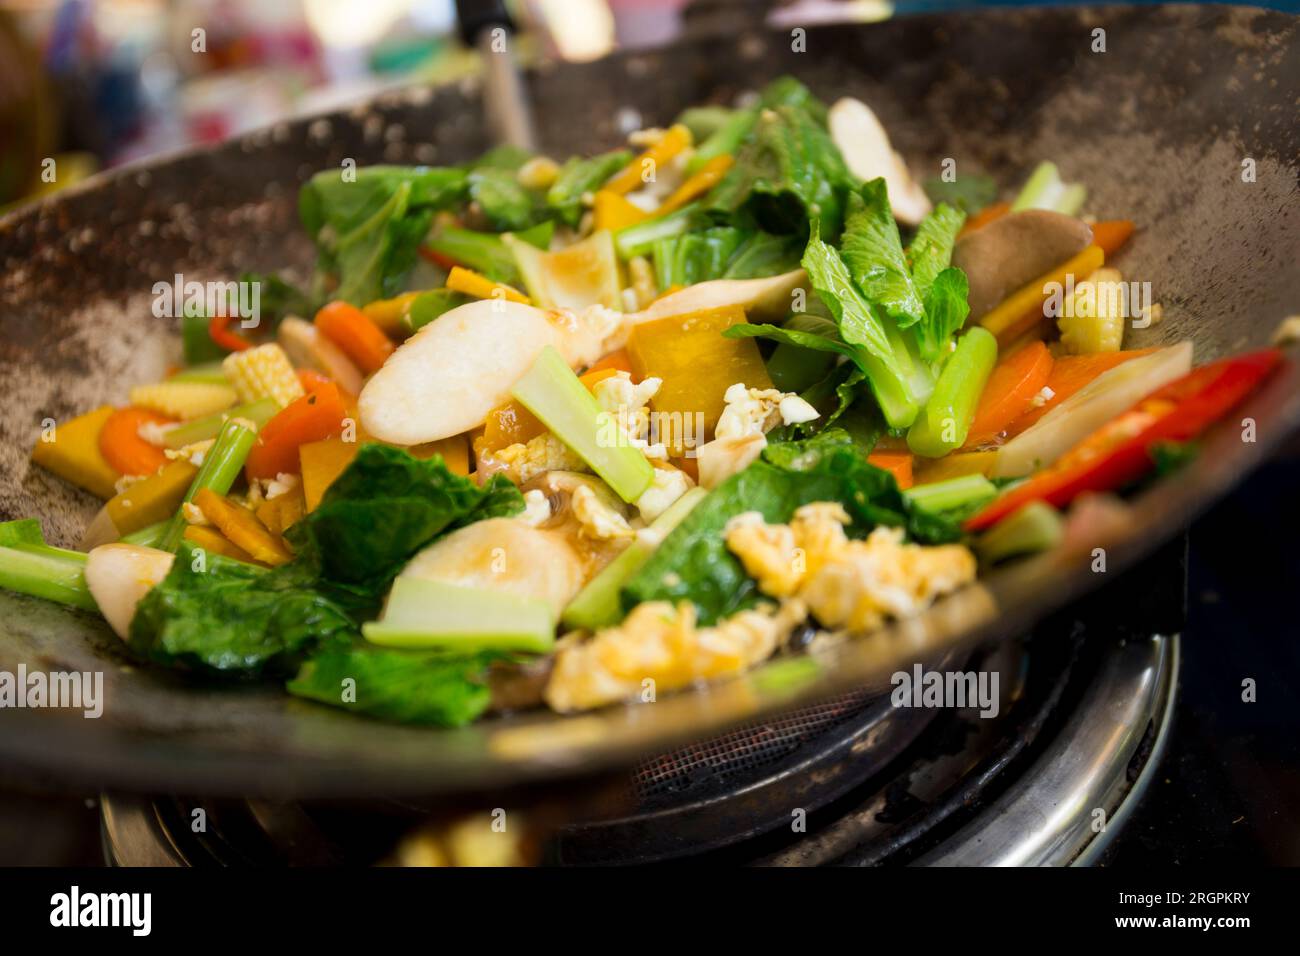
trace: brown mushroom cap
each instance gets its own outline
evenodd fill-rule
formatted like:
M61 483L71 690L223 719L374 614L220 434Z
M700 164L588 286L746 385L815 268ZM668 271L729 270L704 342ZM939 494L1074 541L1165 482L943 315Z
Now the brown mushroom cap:
M1092 227L1078 219L1048 210L1026 210L1004 216L962 237L955 245L951 263L965 272L969 283L970 319L979 319L1018 289L1079 253L1092 242Z

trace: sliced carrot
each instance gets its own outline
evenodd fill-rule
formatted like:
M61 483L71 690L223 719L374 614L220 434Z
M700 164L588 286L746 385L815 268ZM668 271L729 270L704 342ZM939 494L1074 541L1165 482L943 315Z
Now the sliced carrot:
M1031 408L1016 418L1006 429L1008 439L1021 433L1034 424L1063 400L1078 391L1101 374L1131 359L1154 352L1154 348L1061 357L1055 360L1046 383L1046 388L1050 390L1052 397L1039 406Z
M988 206L967 220L959 234L959 237L982 227L1007 214L1010 210L1010 203L1000 202Z
M106 420L98 437L100 452L111 467L124 475L138 476L152 474L167 462L163 449L141 438L138 431L143 424L174 425L175 420L144 408L132 406L115 410Z
M337 301L328 304L318 311L315 317L315 326L333 342L367 374L377 371L394 351L394 345L378 326L359 309L347 302Z
M193 503L202 511L207 520L216 526L229 541L246 552L256 560L272 566L278 566L289 562L293 556L278 535L271 533L251 510L208 488L203 488L195 495Z
M245 350L252 347L252 342L237 333L230 331L230 326L234 318L230 316L213 316L210 321L208 328L209 336L216 345L231 352Z
M447 289L482 299L502 298L524 304L531 304L530 298L511 286L496 282L472 270L456 266L451 269L445 284Z
M336 385L328 381L315 390L289 404L266 423L260 431L247 459L246 472L250 478L274 478L278 473L297 474L300 469L298 450L301 445L323 439L340 432L347 414L347 408Z
M1092 226L1093 243L1102 248L1107 259L1114 255L1116 251L1124 245L1133 233L1135 226L1133 222L1128 220L1099 221Z
M588 371L579 377L579 380L586 386L589 391L594 391L594 386L601 381L619 375L619 370L612 367L606 367L601 369L593 369Z
M443 253L421 245L418 251L420 256L426 260L444 269L449 270L457 266L458 261Z
M913 455L907 452L889 451L875 451L868 455L867 462L892 474L901 490L909 488L913 485Z
M620 349L606 355L596 362L587 370L587 374L608 368L620 371L632 372L630 355L626 349Z
M323 386L332 383L332 378L314 369L300 368L295 371L305 393L309 394Z
M1046 345L1040 341L1030 343L1003 358L992 371L983 391L965 443L966 448L976 447L994 440L1014 421L1029 409L1034 399L1046 385L1054 363L1052 356Z

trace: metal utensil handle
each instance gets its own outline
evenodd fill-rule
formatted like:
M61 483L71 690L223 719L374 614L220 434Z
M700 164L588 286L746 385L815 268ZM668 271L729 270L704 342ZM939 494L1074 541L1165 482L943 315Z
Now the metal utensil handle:
M484 102L489 129L497 142L531 149L536 149L536 136L529 103L514 53L515 24L502 0L457 0L456 6L461 35L467 44L478 49L484 64Z

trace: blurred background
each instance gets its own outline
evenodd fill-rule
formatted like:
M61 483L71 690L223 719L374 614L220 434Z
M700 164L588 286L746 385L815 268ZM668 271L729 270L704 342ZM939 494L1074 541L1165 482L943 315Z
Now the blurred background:
M480 69L478 54L459 40L454 0L0 0L0 209L76 182L95 171L162 152L211 143L284 118L332 109L399 84L452 82ZM774 26L811 25L828 19L869 21L909 12L974 5L943 0L641 0L515 0L508 5L521 30L520 59L588 60L621 49L661 45L685 34L726 34L729 27L766 21ZM41 182L41 163L54 157L59 171L58 183ZM1272 7L1296 10L1298 0L1273 0Z

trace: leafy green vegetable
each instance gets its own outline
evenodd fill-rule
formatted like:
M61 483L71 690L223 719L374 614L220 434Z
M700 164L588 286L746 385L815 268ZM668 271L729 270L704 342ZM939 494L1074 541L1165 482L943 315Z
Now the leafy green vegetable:
M450 310L471 302L472 298L464 294L443 288L421 292L411 302L402 316L402 324L413 333Z
M494 655L451 656L444 653L379 649L356 644L328 648L305 663L286 687L294 695L374 717L404 723L452 727L465 725L480 715L490 703L490 693L483 676Z
M915 235L907 250L907 260L910 264L912 278L918 295L924 300L939 274L948 268L957 236L965 222L965 213L941 202L919 224Z
M804 245L803 236L781 236L759 231L750 235L734 253L721 278L734 279L760 278L784 274L798 268Z
M661 291L673 286L685 286L721 277L726 270L730 260L745 238L740 230L730 227L716 227L702 231L658 240L652 246L653 262L658 283Z
M302 223L316 243L318 252L318 287L327 273L335 276L338 283L331 296L358 305L398 293L404 276L416 262L418 246L426 234L435 212L463 202L469 178L462 168L375 166L358 168L350 175L332 170L318 173L301 188L298 209ZM324 299L324 287L314 290L314 298Z
M923 303L912 278L902 246L900 234L889 204L884 179L877 179L864 184L860 192L849 194L848 215L842 243L841 256L862 296L905 329L923 319Z
M129 646L140 655L157 663L233 675L287 673L302 655L314 647L350 637L357 627L345 610L320 591L310 569L296 562L271 571L220 556L203 554L202 561L189 542L183 542L168 576L142 598L131 624Z
M969 311L969 290L967 276L958 268L950 267L939 272L925 296L925 316L923 321L913 328L921 357L931 363L938 363L946 353L951 340L963 326Z
M804 109L794 106L781 106L761 112L749 137L736 154L736 161L718 185L707 195L704 208L716 219L731 222L752 222L766 231L779 234L802 233L813 220L820 220L828 233L838 234L843 214L843 196L852 179L827 131Z
M809 440L769 445L761 458L711 491L667 537L643 567L629 581L623 591L624 608L649 600L693 601L703 623L710 624L752 603L757 595L755 582L747 575L738 559L727 549L723 534L727 521L744 511L759 511L767 522L788 522L800 506L819 501L840 501L854 521L847 533L860 537L878 525L905 526L914 539L929 543L959 539L961 529L941 516L928 515L911 508L890 474L868 463L851 437L841 429L830 429Z
M290 563L268 571L215 555L200 561L185 543L167 578L143 598L132 623L130 646L153 661L227 674L284 673L316 647L326 648L356 636L358 621L373 613L393 577L412 555L440 534L479 519L516 513L524 506L517 488L499 476L482 489L469 479L451 473L438 456L421 461L402 449L368 443L328 491L318 508L289 529L297 555Z
M538 209L535 197L519 183L513 171L505 168L490 167L474 170L468 177L468 196L478 207L495 231L512 231L525 229L534 223Z
M633 159L628 150L615 150L590 158L572 157L565 162L546 195L546 203L563 222L571 226L576 226L582 214L582 195L596 190Z
M502 144L488 150L477 159L465 165L466 170L470 172L486 169L498 169L516 172L534 156L533 152L524 147L508 144Z
M35 519L19 519L0 523L0 588L93 611L99 609L84 580L86 554L51 546L45 543L39 522Z
M310 562L322 579L365 604L375 604L410 557L441 533L485 518L511 515L523 510L523 497L508 479L496 474L482 489L471 479L448 471L439 455L421 461L402 449L373 443L364 445L348 468L331 484L317 508L290 528L285 536L294 547L298 564Z
M923 185L923 189L932 202L937 204L943 202L960 209L970 216L994 202L998 193L998 183L990 176L979 174L974 175L963 175L949 182L939 177L934 177L926 180Z
M514 256L498 234L478 232L458 227L444 226L436 229L426 240L425 247L431 251L442 255L495 281L515 285L522 283ZM549 220L514 234L520 239L542 250L547 250L555 228L554 222Z

